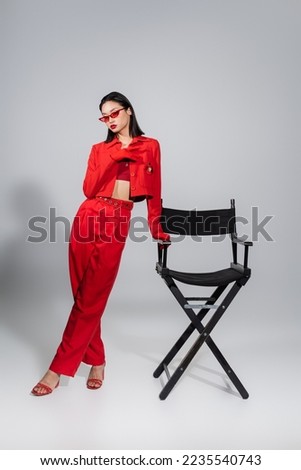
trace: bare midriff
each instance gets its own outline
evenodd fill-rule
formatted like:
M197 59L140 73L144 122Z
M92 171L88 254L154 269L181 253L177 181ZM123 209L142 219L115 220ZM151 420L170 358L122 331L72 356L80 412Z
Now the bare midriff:
M116 179L114 187L112 197L118 199L127 200L131 200L129 199L130 193L130 181L120 180Z
M127 200L128 202L130 195L130 185L129 166L129 162L127 161L123 161L119 162L119 167L118 172L113 191L112 197L118 199ZM124 149L130 144L128 142L127 145L122 145L121 148ZM117 177L120 176L120 178Z

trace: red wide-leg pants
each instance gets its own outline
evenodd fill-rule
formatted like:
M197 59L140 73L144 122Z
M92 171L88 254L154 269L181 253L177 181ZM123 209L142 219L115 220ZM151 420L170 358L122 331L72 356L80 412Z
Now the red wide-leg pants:
M123 201L111 198L86 199L80 207L75 217L70 235L69 252L69 265L71 285L74 298L74 303L59 347L49 369L58 374L63 374L69 376L74 376L81 362L96 366L105 363L104 346L101 337L100 321L117 274L129 229L131 211L133 203L129 201Z

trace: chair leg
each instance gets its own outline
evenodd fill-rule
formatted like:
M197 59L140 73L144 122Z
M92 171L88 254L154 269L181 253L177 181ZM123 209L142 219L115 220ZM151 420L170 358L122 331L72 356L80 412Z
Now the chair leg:
M198 338L174 372L170 377L166 384L163 388L159 395L159 399L163 400L167 397L180 378L188 367L192 360L199 350L203 343L203 339L200 335ZM249 395L247 391L234 372L222 354L213 341L209 335L206 341L207 344L231 381L242 397L243 399L247 399Z
M160 392L159 397L161 400L165 400L182 375L186 369L178 367L173 374L172 374L167 382Z
M161 362L153 374L154 377L157 378L164 372L164 366L168 365L176 355L194 331L195 331L196 327L191 323L177 341L165 357ZM227 286L221 286L216 289L212 295L213 300L207 301L205 305L210 305L214 303L220 296L223 292ZM186 300L179 291L181 299L174 289L178 289L174 282L169 282L170 288L172 287L171 291L174 295L177 294L177 298L186 313L186 309L182 306L186 304ZM208 309L202 308L196 316L201 322L205 316L208 312Z
M249 394L225 358L217 347L213 341L211 337L208 337L206 343L214 355L221 366L224 370L228 377L232 382L235 387L238 391L243 399L247 399L249 396Z
M211 332L225 312L232 301L242 286L237 283L234 284L212 317L205 326L200 322L209 310L203 307L197 315L196 315L192 309L185 309L186 300L172 279L168 279L168 286L190 319L191 323L160 364L154 373L154 377L158 377L163 371L174 357L195 329L197 329L200 335L175 371L170 377L159 395L160 399L164 400L168 395L180 378L202 345L206 342L208 346L240 394L245 400L249 395L244 387L222 354L215 344L210 336ZM221 286L217 288L212 297L219 297L227 286ZM207 304L210 305L210 300Z

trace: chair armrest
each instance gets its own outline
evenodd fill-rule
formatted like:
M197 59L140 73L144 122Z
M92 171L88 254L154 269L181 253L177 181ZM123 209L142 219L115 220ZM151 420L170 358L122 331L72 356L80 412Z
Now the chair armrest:
M161 267L166 268L167 260L167 249L171 244L172 243L168 240L165 241L160 239L152 239L157 242L158 252L158 263Z
M232 241L235 243L241 244L245 246L253 246L253 242L244 240L244 239L237 237L237 235L233 235L232 237Z
M237 244L240 244L244 246L244 260L243 267L244 269L248 269L248 256L249 246L253 246L253 242L249 241L247 241L239 237L235 234L231 234L232 245L233 255L233 261L236 266L237 262Z

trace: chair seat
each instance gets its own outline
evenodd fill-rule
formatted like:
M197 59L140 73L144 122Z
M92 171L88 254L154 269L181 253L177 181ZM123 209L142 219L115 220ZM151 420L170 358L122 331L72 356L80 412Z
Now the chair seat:
M232 282L236 281L245 277L245 274L241 273L236 270L232 268L228 268L222 270L206 273L189 273L181 272L169 269L165 269L165 274L169 275L176 280L186 284L196 285L203 286L218 286L227 285Z

